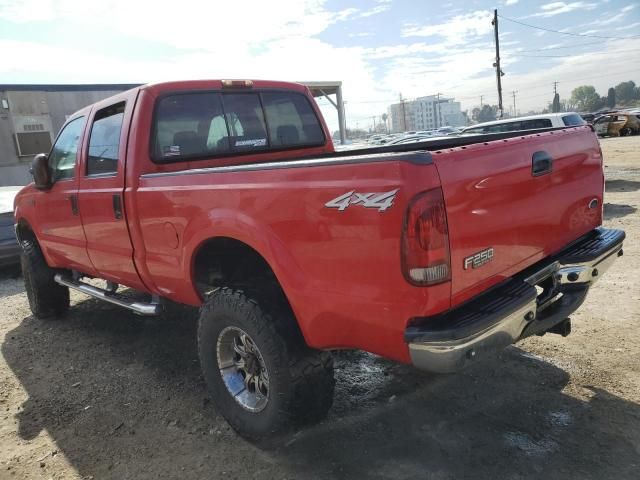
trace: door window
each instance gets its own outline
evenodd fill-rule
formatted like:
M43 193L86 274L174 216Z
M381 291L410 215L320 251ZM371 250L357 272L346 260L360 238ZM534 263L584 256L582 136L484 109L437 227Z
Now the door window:
M123 102L116 105L111 106L101 110L96 113L91 130L87 162L87 175L111 174L117 172L118 164L121 129L124 116L125 103Z
M48 162L53 181L73 178L77 159L77 153L78 145L84 126L84 117L78 117L65 125L58 136L49 156Z

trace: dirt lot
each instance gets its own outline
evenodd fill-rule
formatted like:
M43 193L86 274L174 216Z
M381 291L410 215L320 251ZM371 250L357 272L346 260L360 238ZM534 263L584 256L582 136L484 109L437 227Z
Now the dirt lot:
M72 312L63 321L41 322L31 318L21 280L7 270L0 272L0 479L41 479L272 478L435 479L472 478L527 479L531 478L640 479L640 244L640 136L602 140L607 172L606 225L627 230L625 255L598 284L574 319L574 332L566 339L553 335L529 339L505 351L499 358L452 376L429 376L360 352L337 355L337 397L329 418L319 425L288 436L278 448L259 448L240 439L216 413L209 400L199 371L195 343L195 321L186 314L182 322L143 320L115 307L74 295Z

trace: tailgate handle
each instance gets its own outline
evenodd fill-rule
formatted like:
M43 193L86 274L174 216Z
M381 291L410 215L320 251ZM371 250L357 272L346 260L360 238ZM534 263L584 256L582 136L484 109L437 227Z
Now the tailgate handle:
M543 151L538 151L533 154L532 159L532 176L540 176L552 172L553 159L547 152Z

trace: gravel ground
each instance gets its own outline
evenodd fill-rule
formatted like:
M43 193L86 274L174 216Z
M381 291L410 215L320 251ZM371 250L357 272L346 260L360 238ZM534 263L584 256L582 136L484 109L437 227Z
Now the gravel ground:
M551 335L528 339L506 350L500 357L451 376L429 376L360 352L338 354L336 405L322 424L295 433L266 449L247 443L231 431L209 402L197 362L194 317L186 311L181 321L144 320L118 308L72 294L73 308L63 321L41 322L31 318L21 280L12 270L0 270L0 479L113 479L292 478L454 479L465 478L536 479L541 478L640 479L640 248L637 241L640 230L640 136L602 140L607 172L606 225L627 230L625 254L592 291L587 301L574 316L574 332L567 338Z

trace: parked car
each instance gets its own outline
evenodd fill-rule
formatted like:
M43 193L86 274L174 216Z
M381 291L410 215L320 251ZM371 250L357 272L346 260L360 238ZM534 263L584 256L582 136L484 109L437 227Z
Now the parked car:
M640 133L640 119L638 115L619 112L620 113L607 114L595 119L594 123L593 123L595 131L599 136L622 136L635 135Z
M580 117L588 123L593 123L594 119L596 118L596 114L592 113L579 113Z
M472 134L497 133L501 132L520 131L549 128L554 128L584 125L586 123L578 113L559 113L543 114L523 117L503 119L470 126L462 129L461 134L465 135Z
M409 135L393 139L388 142L387 141L387 145L392 145L412 143L424 141L433 137L427 134L428 135Z
M20 248L17 241L14 228L14 217L13 208L14 198L22 187L18 186L6 186L0 188L0 266L4 266L18 264L20 260Z
M621 253L625 232L602 228L603 168L597 137L587 125L529 135L518 132L427 140L416 145L390 145L335 153L327 127L309 90L303 85L282 82L205 80L162 83L138 87L93 104L70 116L48 154L37 155L32 164L34 182L20 191L14 202L27 297L34 316L43 320L64 314L70 307L69 288L144 315L159 315L162 299L200 307L197 336L200 365L216 409L241 434L253 439L284 431L297 422L318 420L331 408L334 389L332 349L361 349L431 372L452 372L490 357L520 339L548 332L568 335L571 315L583 302L589 290ZM120 285L147 295L137 300L119 293ZM106 289L86 282L84 278L106 279Z

